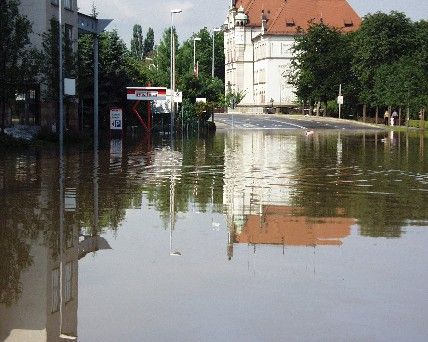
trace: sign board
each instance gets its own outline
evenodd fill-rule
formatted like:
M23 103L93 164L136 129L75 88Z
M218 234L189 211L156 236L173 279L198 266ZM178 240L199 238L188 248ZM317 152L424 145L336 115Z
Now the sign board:
M143 101L166 100L166 88L162 87L127 87L127 100L142 101Z
M176 91L174 95L174 102L177 103L182 103L182 92L178 91Z
M121 130L123 129L122 110L123 109L118 108L114 108L110 110L110 130Z
M64 95L76 96L76 80L74 79L64 78Z
M344 97L342 96L338 96L337 98L337 102L339 105L343 105L344 103Z
M205 98L196 98L196 103L200 102L205 103L207 102L207 99Z
M171 90L167 88L166 93L166 99L163 100L159 99L153 101L153 103L152 107L153 113L160 114L162 113L167 114L165 113L170 113L171 105L170 107L171 99ZM182 92L178 91L174 93L174 99L175 103L182 103Z

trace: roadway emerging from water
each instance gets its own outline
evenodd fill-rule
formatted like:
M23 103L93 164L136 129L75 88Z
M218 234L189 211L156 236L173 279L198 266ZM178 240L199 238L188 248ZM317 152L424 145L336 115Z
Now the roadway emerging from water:
M378 130L383 128L372 125L366 124L349 120L342 120L335 118L295 115L256 114L229 114L215 114L215 121L218 128L244 130L322 130L326 129L333 130Z

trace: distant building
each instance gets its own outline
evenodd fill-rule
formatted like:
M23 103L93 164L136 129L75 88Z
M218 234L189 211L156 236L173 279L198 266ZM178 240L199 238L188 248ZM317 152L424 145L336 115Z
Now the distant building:
M297 100L293 88L288 82L287 77L290 71L292 55L292 47L299 28L306 30L311 22L321 22L340 29L344 32L349 32L358 29L362 21L346 0L231 0L228 16L224 26L225 70L225 78L226 90L239 91L244 91L246 95L238 107L241 112L260 112L265 108L272 105L278 108L283 108L293 106Z
M43 84L28 85L25 93L18 96L15 110L13 111L15 116L10 118L9 123L23 123L40 125L55 130L57 122L57 103L52 101L47 101L44 95L47 87ZM59 0L20 0L19 12L26 16L32 24L32 28L33 32L30 36L30 40L33 47L42 50L43 34L49 31L52 17L58 21L59 10L58 6ZM63 0L62 3L64 8L62 18L64 29L64 34L72 43L74 51L77 51L78 25L78 13L77 0ZM74 129L78 129L78 117L77 104L73 101L65 101L66 124L68 128Z

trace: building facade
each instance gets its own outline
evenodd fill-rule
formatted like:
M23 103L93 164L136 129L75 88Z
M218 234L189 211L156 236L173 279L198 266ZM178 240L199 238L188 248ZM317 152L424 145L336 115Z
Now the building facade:
M291 70L292 50L296 36L300 30L306 31L311 22L322 22L346 32L354 31L361 25L361 19L346 0L232 0L224 27L225 71L225 79L226 91L242 92L246 95L237 109L244 112L259 112L268 107L285 108L295 106L297 101L293 86L288 83L288 76Z
M48 88L42 83L29 86L25 94L20 94L17 98L17 104L11 119L12 123L23 123L40 125L56 131L58 106L57 102L47 100L47 96ZM20 0L20 4L19 9L21 14L25 15L31 23L33 32L30 36L31 46L41 51L43 48L43 34L47 32L51 29L51 19L58 20L59 14L59 0ZM73 51L77 52L78 24L78 13L77 0L62 0L63 7L62 16L65 37L72 43ZM66 122L67 128L74 129L78 129L78 114L76 101L73 99L68 99L65 103Z

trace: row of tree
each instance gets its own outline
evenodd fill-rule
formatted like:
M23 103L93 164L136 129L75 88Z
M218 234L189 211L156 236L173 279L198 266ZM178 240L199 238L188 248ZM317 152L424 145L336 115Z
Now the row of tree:
M143 40L141 25L135 25L133 29L133 36L130 50L118 35L117 31L104 32L99 36L100 44L100 104L101 116L107 125L108 109L115 105L126 109L130 105L126 100L125 87L130 86L170 86L171 36L171 29L166 29L158 45L154 46L154 32L150 27L145 38ZM214 71L215 77L212 77L212 41L213 37L207 28L203 28L187 40L180 44L176 42L176 69L177 89L183 92L184 119L188 124L197 123L198 119L204 116L198 115L206 111L206 107L202 108L199 112L195 106L195 98L200 97L207 98L209 108L221 106L225 103L224 88L224 67L223 34L214 34L214 46L215 60ZM78 79L78 92L84 108L88 108L92 104L93 84L93 35L80 35L79 40L77 71ZM195 74L193 64L193 40L196 36L202 39L197 42L196 56L199 66L198 75ZM175 42L179 41L175 30L173 30ZM128 121L134 122L132 117L127 117Z
M31 24L27 18L19 13L19 0L0 1L0 43L3 48L0 51L0 99L1 127L5 126L7 107L13 108L17 94L23 93L34 84L42 84L41 100L57 104L59 96L59 75L58 22L52 18L49 31L43 34L42 49L37 50L30 44ZM153 28L148 29L145 39L143 39L141 24L133 27L133 36L129 48L115 30L102 33L99 37L100 79L100 120L105 126L108 122L108 109L115 105L126 108L130 105L126 100L126 86L144 86L148 85L170 87L170 48L171 30L166 29L159 44L155 46ZM184 94L185 112L190 122L196 122L198 117L195 111L194 102L196 97L205 97L216 106L224 100L224 68L223 35L214 33L215 53L215 77L211 78L212 52L212 33L204 28L192 37L180 44L175 31L177 88ZM77 50L73 48L76 42L71 41L68 35L64 34L64 77L77 78L77 93L80 103L82 127L88 126L91 115L83 115L92 111L93 95L93 53L94 35L78 35ZM201 40L197 42L196 57L199 63L199 74L195 75L193 69L193 39L197 35ZM96 8L93 8L92 15L97 16ZM66 103L75 101L71 98L66 98Z
M356 114L363 105L364 111L371 108L376 114L381 107L408 108L411 116L416 117L421 109L428 105L428 21L412 22L404 13L394 12L387 14L378 12L365 17L360 28L354 32L346 34L323 23L313 23L307 32L297 36L294 48L293 70L290 76L290 82L296 86L298 98L311 106L322 102L326 109L334 107L327 104L334 104L339 91L339 85L342 84L348 111Z

